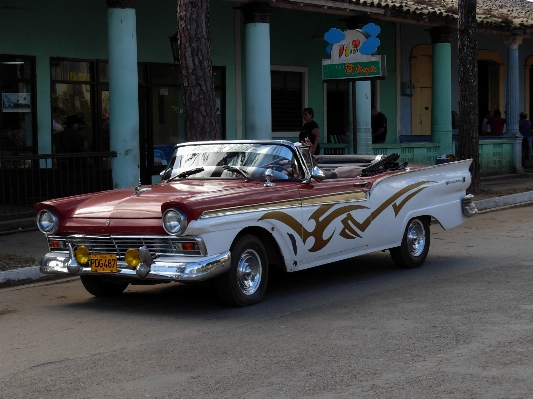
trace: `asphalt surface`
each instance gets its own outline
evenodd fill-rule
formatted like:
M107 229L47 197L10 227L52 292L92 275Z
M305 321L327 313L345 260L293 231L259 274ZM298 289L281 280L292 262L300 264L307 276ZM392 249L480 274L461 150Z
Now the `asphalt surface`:
M494 193L494 197L482 199L474 202L479 212L488 212L516 206L528 206L533 205L533 191L526 191L533 186L533 173L523 173L525 174L503 175L482 178L482 185L484 189L489 189ZM48 248L45 236L34 228L28 228L26 224L22 229L0 233L0 253L9 254L15 254L34 258L39 260L48 252ZM42 280L58 278L55 276L40 274L39 267L35 266L0 272L0 287L10 286L29 283ZM518 193L499 197L498 192L510 189L518 191Z

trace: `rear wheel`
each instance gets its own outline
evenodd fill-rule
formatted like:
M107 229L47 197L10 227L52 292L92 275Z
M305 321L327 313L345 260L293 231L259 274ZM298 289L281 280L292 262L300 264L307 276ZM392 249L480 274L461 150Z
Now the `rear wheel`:
M130 283L116 283L107 280L100 276L82 275L84 276L80 276L81 281L85 289L91 294L97 297L111 297L120 295L127 287Z
M430 236L429 223L426 217L418 217L411 219L407 225L402 241L401 246L390 249L390 254L393 260L399 267L406 268L415 268L421 266L424 262L428 254L430 243Z
M250 235L244 235L237 239L232 248L231 253L231 267L228 272L218 277L215 282L217 291L221 299L227 304L234 306L247 306L260 302L262 299L266 290L268 275L268 263L265 249L261 242L257 237Z

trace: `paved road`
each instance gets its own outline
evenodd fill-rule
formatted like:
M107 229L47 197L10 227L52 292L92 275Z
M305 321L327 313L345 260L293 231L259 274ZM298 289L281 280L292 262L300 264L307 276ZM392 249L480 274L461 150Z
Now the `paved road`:
M376 253L349 261L275 278L271 283L264 303L244 309L230 309L219 306L209 286L173 285L129 288L119 300L94 299L83 290L77 279L9 288L0 290L0 398L311 398L445 398L493 398L530 397L533 377L533 249L533 206L477 215L455 230L444 231L437 225L432 225L432 244L426 265L417 270L397 270L386 253Z

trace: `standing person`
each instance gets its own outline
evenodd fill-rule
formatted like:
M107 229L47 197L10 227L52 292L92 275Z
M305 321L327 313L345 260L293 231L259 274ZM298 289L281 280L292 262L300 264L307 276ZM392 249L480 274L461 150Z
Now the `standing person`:
M64 128L61 121L61 109L57 107L54 107L52 113L52 128L53 134L55 134L63 131L65 129Z
M310 145L310 150L311 154L316 155L320 155L320 146L319 141L320 133L318 124L313 120L314 116L314 112L312 108L305 108L303 111L303 118L305 122L303 126L299 135L299 139L301 143Z
M521 112L519 116L520 116L519 123L519 131L523 137L522 148L523 161L527 161L529 158L529 132L531 127L531 123L528 119L527 120L528 116L525 112Z
M490 116L490 111L487 111L481 125L481 129L482 135L490 135L491 133L490 119L491 115Z
M490 124L491 134L497 136L502 136L504 132L504 126L506 123L506 119L502 118L501 116L501 112L498 108L494 112L494 116L490 118L489 123Z
M371 117L372 140L372 144L384 143L386 138L387 132L387 119L385 115L379 111L377 109L374 105L371 110L372 118Z
M57 154L68 153L73 153L90 152L88 142L79 131L79 124L83 122L75 115L71 115L67 117L66 125L67 127L60 133L56 134L56 138L54 143Z

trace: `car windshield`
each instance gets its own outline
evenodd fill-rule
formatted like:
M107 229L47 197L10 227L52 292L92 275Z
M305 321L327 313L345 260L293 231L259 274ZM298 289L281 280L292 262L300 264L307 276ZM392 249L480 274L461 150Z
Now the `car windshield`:
M200 144L177 146L174 151L169 167L165 173L163 178L180 179L202 179L211 178L254 180L265 180L265 172L269 169L273 170L275 180L285 180L302 179L304 174L293 149L288 145L272 143L208 143Z

